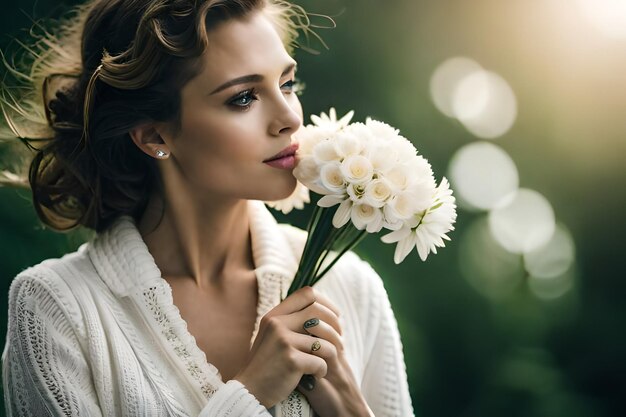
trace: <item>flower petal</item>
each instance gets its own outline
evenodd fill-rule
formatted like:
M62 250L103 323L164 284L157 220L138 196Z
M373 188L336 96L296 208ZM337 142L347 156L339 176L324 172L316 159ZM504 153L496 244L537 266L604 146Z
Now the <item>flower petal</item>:
M397 242L400 240L404 239L411 234L411 229L408 227L404 227L402 228L394 231L382 237L381 240L385 243L392 243Z
M397 245L394 255L394 263L397 264L401 263L411 251L415 244L415 235L412 233L404 239L400 240Z
M316 204L320 207L325 207L323 208L331 207L344 201L345 197L344 195L334 195L330 194L332 195L326 195L321 198L320 199Z
M352 203L352 201L348 199L342 202L339 206L333 218L332 224L335 228L339 228L345 225L350 219Z

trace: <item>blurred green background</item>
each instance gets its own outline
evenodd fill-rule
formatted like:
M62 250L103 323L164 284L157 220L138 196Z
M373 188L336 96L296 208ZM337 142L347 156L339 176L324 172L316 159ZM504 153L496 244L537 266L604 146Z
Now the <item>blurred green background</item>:
M309 12L331 15L338 27L318 30L330 49L310 40L319 55L298 51L299 77L308 85L302 99L306 115L336 107L340 115L354 108L356 121L371 115L400 129L432 164L437 179L449 177L461 205L456 227L446 248L423 264L415 252L400 266L393 265L393 248L370 237L356 250L383 275L402 334L412 398L417 415L442 417L533 416L601 417L626 415L626 294L623 215L626 203L626 2L618 0L472 0L300 0ZM76 248L82 241L81 233L59 235L43 228L37 220L26 193L0 187L0 335L6 335L6 295L12 278L25 267ZM14 36L23 39L32 18L57 17L73 2L25 0L5 8L0 18L4 33L0 45L6 50ZM304 226L308 211L285 219ZM314 18L314 23L327 27L327 20Z

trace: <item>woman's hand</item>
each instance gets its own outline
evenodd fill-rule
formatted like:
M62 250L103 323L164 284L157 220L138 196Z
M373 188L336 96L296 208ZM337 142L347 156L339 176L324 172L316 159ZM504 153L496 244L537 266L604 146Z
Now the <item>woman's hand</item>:
M320 350L329 349L328 354L322 354L327 364L327 374L320 379L312 375L306 375L298 388L307 398L312 407L320 417L372 417L373 415L361 393L359 386L345 357L342 348L334 349L330 346L323 345ZM324 330L316 326L308 329L309 333L314 337L323 334Z
M291 295L262 318L257 336L254 342L245 366L234 378L240 382L267 408L286 398L298 385L303 375L312 375L319 381L326 376L330 366L335 368L338 360L337 352L343 349L337 309L310 287L304 287ZM309 336L302 325L313 317L318 319L315 326L316 337ZM315 398L323 401L336 402L333 398L323 398L325 393L331 394L335 391L324 389L315 392ZM333 368L333 381L343 381L342 377L336 378L335 374L344 375ZM343 414L348 416L357 414Z

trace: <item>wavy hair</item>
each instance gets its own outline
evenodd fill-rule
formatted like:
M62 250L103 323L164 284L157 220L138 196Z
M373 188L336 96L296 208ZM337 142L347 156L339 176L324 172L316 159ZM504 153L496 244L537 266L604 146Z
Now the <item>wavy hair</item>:
M135 126L150 121L168 121L178 123L180 118L180 92L183 86L200 71L200 57L207 47L207 32L220 22L243 17L260 9L270 17L288 50L292 53L300 30L312 34L309 18L302 8L281 0L95 0L77 8L51 32L41 26L31 45L21 44L28 59L20 66L2 56L6 70L15 82L11 87L3 81L0 102L5 124L0 134L0 140L19 139L33 152L27 175L35 209L43 222L55 230L67 230L80 225L99 231L104 230L120 215L139 217L145 208L151 193L161 187L155 160L141 152L130 139L129 132ZM3 183L27 185L26 181L4 171Z

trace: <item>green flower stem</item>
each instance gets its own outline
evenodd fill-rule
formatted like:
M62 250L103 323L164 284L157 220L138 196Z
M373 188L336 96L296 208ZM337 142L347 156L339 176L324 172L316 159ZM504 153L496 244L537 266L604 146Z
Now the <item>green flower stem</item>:
M325 243L328 239L328 234L332 232L332 219L327 210L321 209L320 219L309 232L307 239L310 243L307 253L303 253L303 254L299 268L299 275L302 280L306 279L310 271L314 266L316 261L324 249ZM301 282L299 282L300 286L303 286Z
M328 242L323 246L327 249L323 252L323 256L319 260L313 273L310 278L317 282L316 278L319 271L327 257L331 253L333 248L341 242L344 237L350 233L351 223L347 223L347 224L343 226L336 232L331 234L332 239L328 239Z
M310 258L310 255L312 244L311 234L317 229L317 225L322 214L322 209L316 205L313 213L310 219L307 229L309 233L306 240L302 255L300 259L299 266L289 291L289 294L291 294L291 288L295 287L300 289L301 285L302 275L304 263L308 259Z
M296 275L288 291L288 295L305 286L312 286L324 276L344 254L356 246L367 234L366 230L359 230L350 222L340 228L335 228L332 224L332 220L338 207L324 208L316 207L308 226L308 235Z
M323 208L316 206L308 228L308 235L296 275L288 291L288 295L305 286L306 278L310 276L310 271L312 270L324 249L329 234L336 230L332 225L332 219L337 208Z
M345 253L352 249L362 241L367 234L366 230L359 230L355 228L358 232L351 242L340 252L338 254L328 266L316 277L315 281L309 285L312 285L324 276L334 265Z

